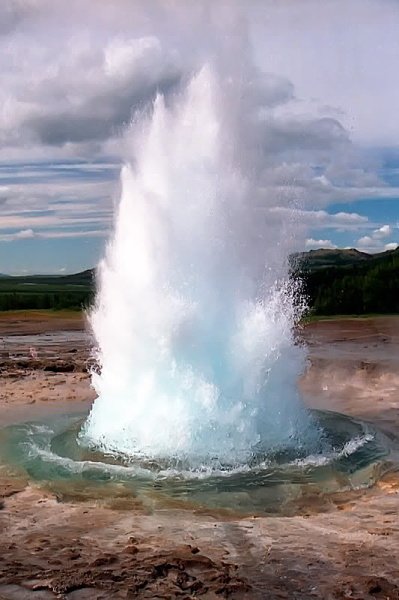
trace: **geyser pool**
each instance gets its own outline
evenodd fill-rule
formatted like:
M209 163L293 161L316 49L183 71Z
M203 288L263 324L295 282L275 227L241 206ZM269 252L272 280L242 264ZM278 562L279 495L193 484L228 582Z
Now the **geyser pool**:
M193 471L191 461L176 457L156 461L138 455L104 452L81 445L78 435L84 416L73 415L36 423L26 423L10 426L0 431L0 455L7 465L17 467L17 473L27 474L30 478L47 486L61 499L93 498L118 501L122 498L134 500L135 506L147 508L181 507L217 509L225 508L246 514L294 514L312 504L313 510L324 509L329 503L329 494L371 486L389 467L391 441L369 425L336 413L312 411L312 419L323 433L323 449L314 455L312 449L304 446L281 448L273 451L253 453L251 461L234 469L222 466Z

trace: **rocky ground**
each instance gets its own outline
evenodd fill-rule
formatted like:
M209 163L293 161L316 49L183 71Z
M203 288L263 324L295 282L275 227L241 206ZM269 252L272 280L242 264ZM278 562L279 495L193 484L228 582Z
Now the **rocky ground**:
M392 471L371 489L338 494L319 500L314 498L298 507L297 514L292 517L243 515L190 508L183 509L172 501L160 508L141 501L118 488L96 500L84 491L43 489L3 466L0 471L0 599L180 598L344 599L399 599L399 475ZM316 322L298 332L299 339L306 339L309 346L309 366L300 383L306 402L311 406L336 410L372 421L391 436L399 436L399 318L386 318ZM0 425L73 410L88 410L93 395L86 369L92 362L90 341L83 332L84 320L78 316L37 313L0 315Z

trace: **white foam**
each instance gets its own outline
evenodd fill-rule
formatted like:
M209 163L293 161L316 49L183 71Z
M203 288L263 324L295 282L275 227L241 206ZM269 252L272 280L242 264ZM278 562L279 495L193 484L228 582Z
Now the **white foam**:
M357 436L351 439L345 443L341 450L327 452L315 455L310 455L304 458L295 460L287 465L295 465L303 467L312 466L318 467L330 464L342 458L350 456L354 454L368 443L374 440L374 435L367 433L366 434Z

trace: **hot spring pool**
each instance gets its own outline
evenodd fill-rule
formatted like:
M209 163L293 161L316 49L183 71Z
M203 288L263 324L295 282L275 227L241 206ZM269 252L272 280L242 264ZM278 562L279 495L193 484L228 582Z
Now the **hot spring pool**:
M85 446L79 435L85 415L69 415L46 421L21 423L4 428L0 433L0 454L2 461L17 472L28 476L32 481L51 488L54 492L69 490L69 497L83 491L85 498L100 498L112 494L115 489L127 496L139 497L142 502L153 507L161 507L170 504L188 508L226 509L245 514L292 514L298 504L315 497L328 499L328 494L369 487L389 468L392 451L392 441L369 424L337 413L322 411L311 411L311 416L322 433L322 444L318 452L311 452L304 446L280 447L266 454L255 448L247 464L225 465L215 463L214 468L191 468L188 460L177 458L154 460L139 456L128 456L102 452L98 449Z

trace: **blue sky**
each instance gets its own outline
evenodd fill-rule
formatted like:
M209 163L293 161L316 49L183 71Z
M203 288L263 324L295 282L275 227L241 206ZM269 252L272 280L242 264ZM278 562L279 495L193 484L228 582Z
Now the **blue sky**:
M298 226L296 245L297 250L325 247L353 247L369 252L379 252L399 244L399 77L397 67L399 52L399 3L392 0L312 0L276 2L269 0L230 1L226 8L205 0L195 4L164 1L103 3L101 10L88 0L63 2L44 0L11 1L0 5L0 67L2 74L0 102L0 273L69 273L94 266L103 253L119 194L119 173L128 153L126 132L138 111L147 110L159 91L171 102L184 81L210 57L226 60L224 43L229 46L227 21L235 10L244 16L248 29L242 25L242 36L249 35L256 68L252 93L257 96L256 107L262 106L262 124L256 144L262 151L255 169L260 203L266 197L271 219L286 219L294 207Z
M312 228L311 237L316 240L330 240L331 244L341 248L354 247L367 252L376 252L384 250L386 247L393 248L395 244L399 242L399 152L397 148L387 148L373 148L373 155L379 159L380 165L376 170L380 178L386 185L386 190L380 190L380 194L367 198L361 197L349 202L331 202L328 206L328 212L332 214L342 211L346 213L355 213L367 219L367 223L360 224L355 230L343 230L339 228L333 229L331 236L327 228ZM308 243L308 247L314 247ZM383 231L378 230L385 227Z
M113 206L112 198L117 186L120 164L103 160L90 163L85 161L68 161L2 164L0 168L0 189L6 198L12 198L12 202L4 203L1 210L0 255L0 272L13 273L72 272L91 267L97 263L110 230Z

